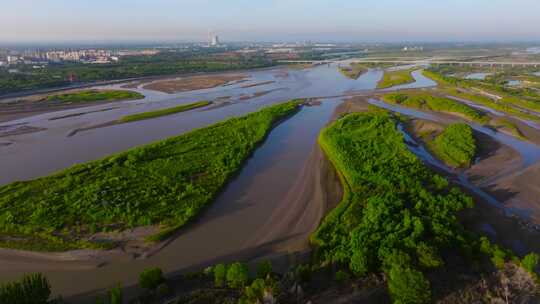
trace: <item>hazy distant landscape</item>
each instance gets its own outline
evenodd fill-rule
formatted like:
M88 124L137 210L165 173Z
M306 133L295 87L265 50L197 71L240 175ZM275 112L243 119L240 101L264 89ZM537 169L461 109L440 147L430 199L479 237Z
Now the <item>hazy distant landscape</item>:
M159 0L154 3L72 3L61 0L49 2L47 19L38 12L45 6L24 0L7 6L9 13L0 12L0 29L16 23L18 32L0 31L0 304L127 303L199 304L388 303L540 303L540 187L540 44L537 2L477 4L460 0L452 5L415 1L382 7L378 3L341 1L332 5L320 2L204 4L189 0L181 4ZM299 13L310 6L310 14ZM447 15L460 16L451 22Z

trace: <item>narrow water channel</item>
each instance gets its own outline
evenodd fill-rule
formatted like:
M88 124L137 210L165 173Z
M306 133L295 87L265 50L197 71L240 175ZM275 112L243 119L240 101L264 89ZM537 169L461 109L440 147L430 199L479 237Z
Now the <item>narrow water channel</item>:
M323 101L320 106L306 106L296 115L277 126L270 134L265 142L255 153L238 175L195 223L185 230L165 248L148 259L117 262L95 269L81 269L65 267L64 263L58 263L28 259L8 260L0 260L0 281L15 279L21 275L21 268L42 272L48 277L55 293L67 296L78 294L95 289L109 288L120 282L130 285L135 284L140 272L149 267L160 267L167 273L179 271L187 267L198 265L208 265L221 261L232 261L240 258L244 259L266 253L268 248L250 246L246 241L252 239L258 228L280 204L298 177L315 145L320 129L327 123L339 101ZM277 237L276 242L284 241ZM289 236L283 235L283 240Z
M502 210L509 216L515 215L527 220L530 213L525 210L506 207L500 202L479 187L470 182L464 173L450 168L434 157L419 143L415 142L413 138L402 129L401 125L399 130L403 133L409 148L412 152L425 162L450 174L457 176L460 184L474 193L493 206ZM534 144L520 140L509 135L499 132L493 130L474 123L466 122L475 130L491 137L495 140L516 150L520 155L522 160L522 164L518 171L522 171L540 161L540 147ZM394 112L403 114L414 118L433 121L440 122L440 119L434 115L413 109L395 105L388 104L379 100L374 99L370 99L369 103ZM510 172L514 174L517 172Z

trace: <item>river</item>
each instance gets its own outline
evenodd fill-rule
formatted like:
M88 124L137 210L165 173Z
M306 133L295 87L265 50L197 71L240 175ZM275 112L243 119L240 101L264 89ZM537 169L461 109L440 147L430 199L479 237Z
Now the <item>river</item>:
M304 106L301 111L275 128L262 146L258 148L237 177L232 181L198 220L180 233L170 244L147 259L115 261L98 268L86 267L77 263L42 261L26 257L8 258L0 254L1 281L12 280L29 271L43 272L50 280L55 294L62 294L66 297L111 287L120 282L126 285L135 284L139 273L147 267L160 267L168 274L175 273L195 265L200 266L209 265L219 261L230 261L240 257L247 259L270 253L270 244L285 242L292 236L286 233L275 235L273 240L264 245L248 241L258 236L272 214L283 207L284 199L291 191L308 164L309 156L313 153L319 131L329 120L342 96L372 91L383 74L382 70L372 69L356 80L348 79L339 72L335 64L300 70L284 68L245 72L251 78L247 84L268 81L275 81L264 86L241 88L247 83L176 94L166 94L138 88L136 90L146 95L145 99L44 114L2 124L25 124L46 129L40 132L9 137L12 145L0 147L0 166L6 174L0 175L0 184L44 176L75 164L100 158L117 152L179 134L234 116L244 115L266 106L294 98L319 97L322 102L319 106ZM222 107L203 109L147 120L89 130L68 136L74 130L108 122L126 115L201 100L215 100L226 97L232 102ZM416 71L413 75L417 82L397 88L417 88L434 86L433 82ZM272 91L265 95L242 101L242 97L262 90ZM49 119L83 112L87 114L59 119ZM120 84L106 87L119 88Z

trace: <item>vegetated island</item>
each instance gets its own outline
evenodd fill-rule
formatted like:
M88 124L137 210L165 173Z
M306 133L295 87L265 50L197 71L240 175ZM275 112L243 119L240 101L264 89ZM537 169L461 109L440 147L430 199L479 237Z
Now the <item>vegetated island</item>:
M532 276L532 283L537 277L524 261L519 261L513 253L489 242L488 238L481 238L467 231L457 219L458 212L473 207L473 200L457 188L450 186L446 179L428 169L405 145L402 134L397 130L397 119L385 111L373 110L365 113L352 113L341 118L322 131L318 142L341 176L345 192L342 202L326 216L318 230L313 234L311 240L318 248L318 255L323 262L341 265L356 277L366 277L370 274L384 272L389 294L393 303L430 303L433 298L449 298L449 304L457 294L448 293L447 286L439 280L458 263L490 270L494 265L501 270L515 265L524 267ZM469 292L470 297L482 297L481 292Z
M417 70L417 67L412 69L396 70L391 71L387 70L384 73L383 77L377 85L377 89L382 89L389 88L394 86L407 84L416 82L412 74L413 71Z
M480 96L487 97L494 102L508 107L512 107L516 110L540 111L540 95L535 89L521 88L513 88L503 85L483 80L461 79L443 74L445 67L433 67L428 70L424 70L424 75L436 81L438 85L444 88L449 87L454 89L458 88L465 93Z
M180 105L178 106L162 109L129 115L123 117L118 120L118 123L124 123L143 120L164 116L170 115L210 105L212 103L209 101L200 101L193 103Z
M486 124L491 119L482 113L460 102L447 98L435 96L428 93L412 91L408 92L401 92L385 94L382 99L386 102L416 109L451 113L481 124Z
M493 118L480 111L475 109L468 105L456 100L450 98L457 95L458 98L468 98L462 94L458 94L448 95L449 98L445 97L437 96L429 93L416 91L405 91L385 94L382 98L385 102L411 108L436 112L448 113L459 116L467 120L488 126L498 131L504 132L513 136L521 140L528 140L515 124L506 118L500 117ZM521 112L519 113L526 114Z
M4 211L0 217L0 247L40 251L62 251L81 248L110 248L116 244L101 238L99 242L91 238L93 234L120 231L142 226L157 226L159 231L146 238L151 241L158 241L166 238L200 213L238 170L253 151L263 140L277 122L296 112L301 104L299 99L272 106L242 117L234 118L175 137L113 155L100 160L78 165L53 175L29 181L14 183L0 187L0 208Z
M366 65L359 63L352 63L348 66L339 66L338 68L341 73L345 76L351 79L355 80L368 71L368 67Z
M470 166L476 154L477 148L472 128L468 125L464 123L456 123L450 125L444 129L442 133L438 135L432 140L427 140L427 145L430 151L439 159L451 167L458 167L465 168Z
M107 101L130 100L141 99L145 96L137 92L130 91L124 90L84 90L75 92L71 93L50 95L43 100L46 101L52 102L73 103L94 102L98 101L109 102Z

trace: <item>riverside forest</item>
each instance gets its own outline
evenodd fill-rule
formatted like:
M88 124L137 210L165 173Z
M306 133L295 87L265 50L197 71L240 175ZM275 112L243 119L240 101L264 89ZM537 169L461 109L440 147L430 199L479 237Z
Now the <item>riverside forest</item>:
M537 203L540 167L540 68L533 65L539 57L523 47L437 45L409 50L390 44L365 45L307 46L262 45L201 46L138 49L110 63L56 62L39 69L20 62L9 71L0 67L0 233L0 304L153 303L196 304L383 303L407 304L532 303L540 302L540 209Z

